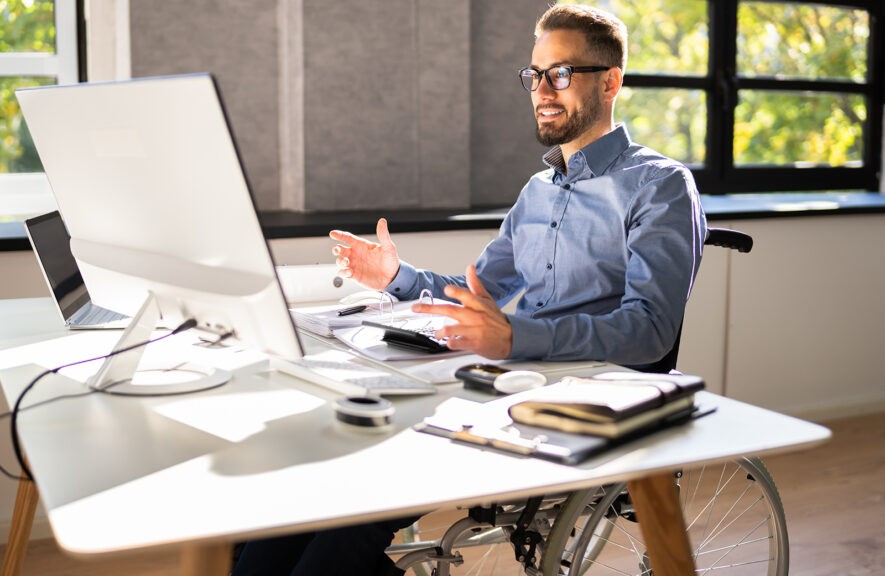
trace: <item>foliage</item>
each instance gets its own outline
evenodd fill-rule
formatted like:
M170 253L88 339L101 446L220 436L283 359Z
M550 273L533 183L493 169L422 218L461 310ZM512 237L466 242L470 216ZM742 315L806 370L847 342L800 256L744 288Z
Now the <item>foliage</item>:
M824 79L847 79L857 82L865 82L867 70L866 60L869 35L869 19L866 11L819 5L796 5L760 2L742 2L738 12L738 74L749 77L764 76L783 78Z
M55 53L54 0L0 0L0 17L2 17L2 28L0 28L0 52L34 52Z
M759 1L739 2L738 23L737 69L740 76L782 79L834 79L859 83L866 82L870 20L867 11L821 4ZM862 97L839 93L796 94L791 92L741 90L735 114L734 164L856 166L862 159L862 138L867 105ZM673 74L683 76L707 76L709 67L708 2L699 0L577 0L608 10L623 20L629 32L628 74ZM625 121L635 139L688 164L703 164L707 99L695 90L635 88L622 92L616 114Z
M55 53L54 1L50 0L0 0L0 53ZM22 77L0 77L0 173L43 171L20 112L14 93L15 88L54 83L54 78Z
M825 5L793 5L786 3L742 2L738 12L738 74L747 77L768 77L798 79L836 79L861 83L867 80L867 49L870 31L868 12ZM859 165L862 159L863 125L866 118L866 104L862 97L843 93L798 93L744 90L740 92L735 117L734 164L815 165Z
M866 112L862 97L857 95L837 94L816 94L764 91L744 91L735 112L736 118L734 144L735 165L762 164L833 165L859 165L862 158L862 130ZM753 145L761 140L766 146Z
M624 87L618 99L619 114L625 121L632 139L656 150L661 151L691 166L702 166L705 160L706 118L706 94L699 90L665 89L637 89ZM657 111L653 116L648 113L652 110Z
M622 20L627 27L629 39L628 50L628 72L663 74L674 74L694 76L703 76L707 74L709 53L707 0L583 0L577 3L589 4L607 10Z
M16 88L48 84L53 83L54 79L40 78L0 77L0 173L37 172L42 172L43 168L32 142L31 137L20 111L14 92Z

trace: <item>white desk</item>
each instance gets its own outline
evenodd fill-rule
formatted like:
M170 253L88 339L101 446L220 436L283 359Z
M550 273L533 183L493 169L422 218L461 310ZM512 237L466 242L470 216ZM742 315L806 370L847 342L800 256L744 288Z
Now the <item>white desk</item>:
M330 527L424 512L446 505L471 505L628 480L651 488L671 471L689 465L729 460L742 455L762 455L813 446L830 437L825 428L708 393L700 393L702 402L719 406L715 414L627 445L575 467L481 450L412 431L409 427L451 395L464 393L458 385L444 385L436 396L396 400L396 431L381 436L340 429L327 401L333 394L283 375L260 373L246 367L224 388L192 396L139 399L95 395L52 403L21 414L19 430L58 544L71 554L84 556L167 546L187 547L186 559L194 573L206 573L199 561L218 568L229 543L242 539ZM97 332L67 336L63 347L55 340L0 351L0 378L10 405L37 367L11 368L27 362L49 367L86 354L75 345L83 344L92 354L110 349L114 335ZM85 389L78 380L58 377L41 383L28 398L28 403ZM0 324L20 305L18 301L0 301ZM246 365L255 355L243 354Z

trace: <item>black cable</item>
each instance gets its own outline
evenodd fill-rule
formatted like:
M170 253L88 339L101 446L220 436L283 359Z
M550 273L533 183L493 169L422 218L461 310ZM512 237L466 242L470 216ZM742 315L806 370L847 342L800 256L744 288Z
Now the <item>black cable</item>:
M48 404L57 401L66 399L77 398L96 393L98 390L88 390L88 391L75 394L62 395L44 400L20 409L20 412L28 411L34 408ZM21 474L17 475L9 471L2 465L0 465L0 474L14 480L21 480ZM12 416L12 410L0 414L0 420Z
M14 452L22 473L23 479L33 482L33 477L25 461L20 442L17 426L18 416L21 411L21 404L27 394L41 379L50 374L54 374L65 368L104 359L145 346L172 336L196 326L197 322L193 319L188 319L170 332L159 337L130 345L107 354L62 365L52 369L46 370L34 378L19 394L11 412L10 428Z

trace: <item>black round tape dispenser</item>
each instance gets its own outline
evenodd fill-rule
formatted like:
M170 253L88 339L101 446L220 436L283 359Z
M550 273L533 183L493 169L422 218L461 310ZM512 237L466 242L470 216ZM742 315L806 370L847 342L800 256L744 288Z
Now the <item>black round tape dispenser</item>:
M343 397L336 400L334 406L337 420L351 429L373 432L383 432L392 429L392 424L395 408L391 402L383 398L371 397Z

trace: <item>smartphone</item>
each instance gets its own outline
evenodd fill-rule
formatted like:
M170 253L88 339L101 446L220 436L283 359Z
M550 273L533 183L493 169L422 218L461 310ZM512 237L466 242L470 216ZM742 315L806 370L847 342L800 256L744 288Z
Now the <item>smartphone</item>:
M465 389L476 390L492 394L503 394L494 388L494 381L499 375L509 371L508 369L492 364L475 363L460 367L455 372L456 378L462 380Z

